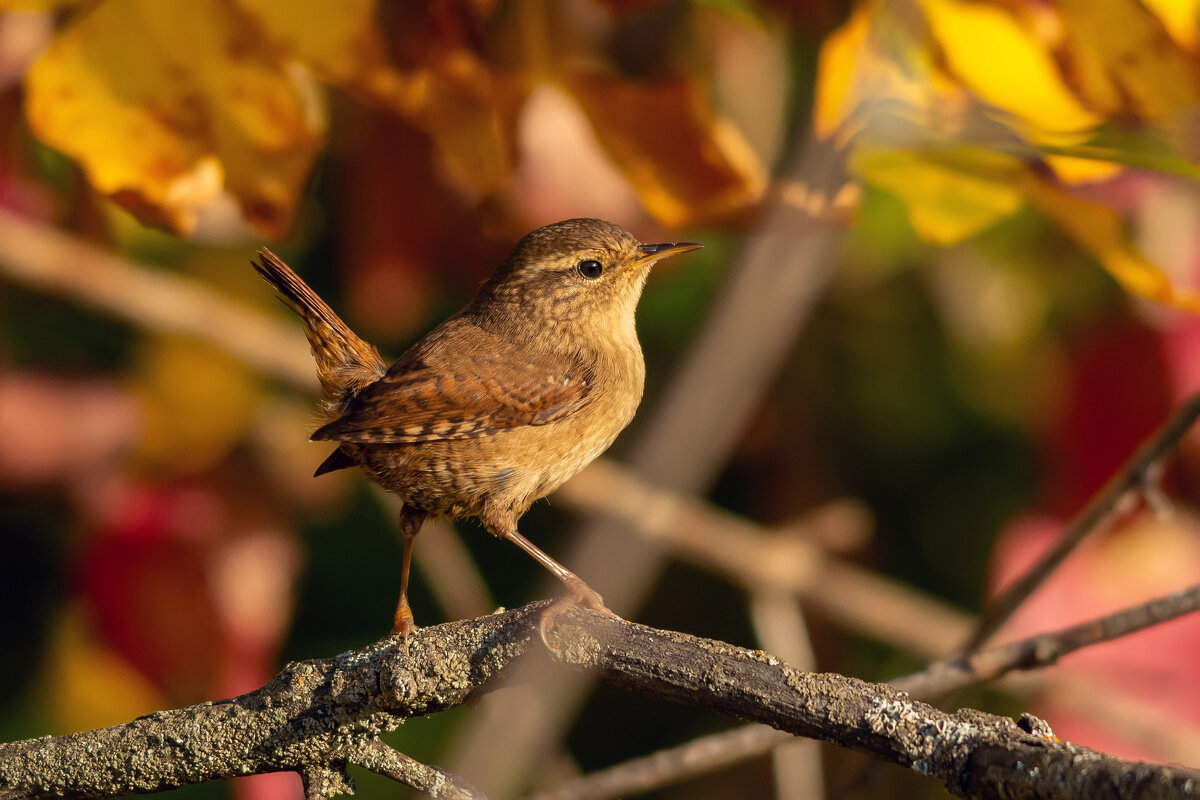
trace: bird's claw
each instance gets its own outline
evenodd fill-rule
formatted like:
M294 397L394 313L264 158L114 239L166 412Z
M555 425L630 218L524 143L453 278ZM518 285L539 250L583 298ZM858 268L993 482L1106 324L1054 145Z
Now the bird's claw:
M414 633L419 629L415 622L411 609L406 601L402 601L395 611L393 625L389 635L402 635L404 648L406 653L408 644L409 636Z
M582 606L622 621L624 620L605 605L602 596L581 580L578 585L568 584L568 593L556 601L542 613L539 625L539 632L545 646L555 654L561 651L562 645L554 631L556 619L564 612L576 606Z

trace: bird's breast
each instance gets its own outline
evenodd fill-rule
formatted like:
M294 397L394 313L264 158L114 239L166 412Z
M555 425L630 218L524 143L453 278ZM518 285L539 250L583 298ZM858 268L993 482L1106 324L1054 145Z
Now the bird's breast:
M567 415L543 425L529 425L495 432L478 438L407 444L355 446L356 459L373 479L412 505L435 514L451 516L479 515L485 502L507 506L520 515L535 501L551 493L607 449L634 416L641 399L644 381L644 363L640 349L615 350L596 355L587 402Z

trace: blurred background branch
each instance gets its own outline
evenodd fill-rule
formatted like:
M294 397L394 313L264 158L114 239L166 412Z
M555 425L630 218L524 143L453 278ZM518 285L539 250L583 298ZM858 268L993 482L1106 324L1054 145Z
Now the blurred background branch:
M274 319L234 301L202 283L131 262L104 249L0 209L0 267L7 278L32 289L58 295L111 314L132 325L160 333L185 335L212 343L257 370L286 381L306 391L315 392L316 379L309 353L297 343L294 326Z
M1145 441L1123 466L1072 521L1055 546L1017 580L1002 590L985 609L965 648L968 653L975 650L1006 622L1017 609L1049 576L1084 538L1101 530L1109 518L1131 502L1130 493L1138 492L1154 495L1161 492L1158 486L1165 468L1163 463L1172 453L1200 415L1200 394L1196 394L1183 403L1152 437ZM1168 512L1159 502L1158 512Z

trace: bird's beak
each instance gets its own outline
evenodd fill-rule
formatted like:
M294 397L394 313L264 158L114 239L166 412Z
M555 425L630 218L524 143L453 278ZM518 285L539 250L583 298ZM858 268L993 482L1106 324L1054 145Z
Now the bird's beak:
M703 245L696 243L685 242L679 243L645 244L638 246L639 257L633 262L634 266L648 266L662 259L683 253L701 249Z

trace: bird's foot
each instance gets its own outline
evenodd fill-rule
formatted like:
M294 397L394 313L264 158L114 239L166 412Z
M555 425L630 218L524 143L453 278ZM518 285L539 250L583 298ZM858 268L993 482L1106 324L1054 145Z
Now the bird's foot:
M400 634L403 638L406 653L409 636L419 629L415 622L412 612L405 598L402 598L395 612L390 635Z
M539 626L539 631L544 644L552 651L556 653L561 650L561 644L554 632L555 623L558 616L573 607L579 605L623 621L623 619L605 605L602 596L583 581L576 577L575 581L563 581L568 589L567 594L560 598L542 613Z

